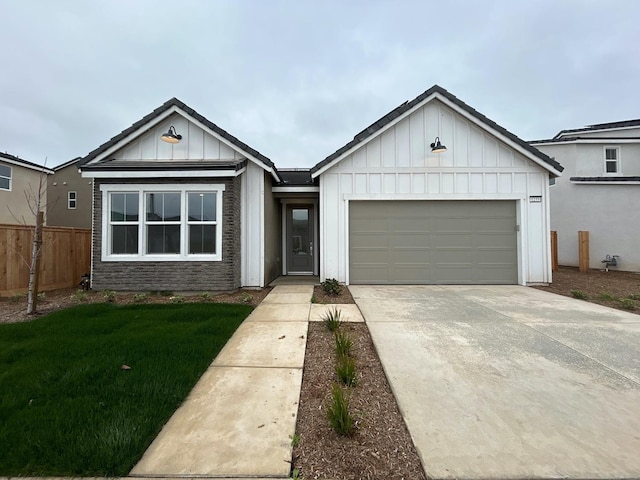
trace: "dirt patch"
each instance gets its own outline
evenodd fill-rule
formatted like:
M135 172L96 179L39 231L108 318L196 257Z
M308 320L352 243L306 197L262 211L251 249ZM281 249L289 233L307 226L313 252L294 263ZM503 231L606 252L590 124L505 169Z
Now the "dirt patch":
M296 431L300 441L293 449L293 465L305 479L426 479L421 463L387 381L365 324L359 323L343 324L340 328L349 333L353 340L353 350L359 383L352 389L350 409L357 422L356 432L350 437L341 437L331 429L326 412L327 404L331 397L332 384L337 380L334 370L336 364L335 343L333 335L320 322L310 322L301 394Z
M321 285L315 285L313 293L313 299L314 303L325 304L354 304L355 302L349 290L346 286L342 285L341 288L341 293L338 295L334 295L325 293Z
M640 274L634 272L591 270L585 273L579 272L577 268L569 267L560 267L558 271L553 273L553 283L548 286L537 286L533 288L575 298L583 296L586 301L640 314Z
M84 291L73 288L40 293L42 298L38 302L38 312L34 315L26 314L27 302L27 294L0 298L0 323L14 323L28 321L59 310L83 303L104 303L111 300L116 304L126 305L136 303L158 303L162 304L177 303L209 302L228 303L240 303L257 306L272 289L266 288L258 290L241 289L230 293L171 294L166 292L146 293L141 292L133 293Z

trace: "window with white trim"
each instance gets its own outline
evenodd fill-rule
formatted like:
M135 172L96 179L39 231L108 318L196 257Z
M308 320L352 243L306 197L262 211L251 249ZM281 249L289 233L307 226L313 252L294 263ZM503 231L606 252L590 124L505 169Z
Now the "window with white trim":
M6 190L10 191L11 189L12 170L10 166L0 164L0 190Z
M77 192L75 191L69 191L68 194L68 209L76 209L77 203Z
M608 175L619 175L621 171L620 164L620 147L604 147L604 173Z
M102 258L107 261L179 261L202 260L218 261L222 259L222 240L221 229L223 185L101 185L103 204L103 237Z

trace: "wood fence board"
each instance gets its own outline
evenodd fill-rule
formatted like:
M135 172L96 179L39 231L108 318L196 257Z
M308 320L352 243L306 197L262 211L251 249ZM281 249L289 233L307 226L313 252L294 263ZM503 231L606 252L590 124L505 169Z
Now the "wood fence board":
M91 230L62 227L49 227L45 226L43 230L43 245L41 254L39 290L44 291L72 287L78 285L81 274L90 272L91 236ZM29 275L28 264L30 260L32 238L34 227L19 225L0 225L0 296L8 296L26 292L28 288L28 279ZM21 259L22 254L27 263Z

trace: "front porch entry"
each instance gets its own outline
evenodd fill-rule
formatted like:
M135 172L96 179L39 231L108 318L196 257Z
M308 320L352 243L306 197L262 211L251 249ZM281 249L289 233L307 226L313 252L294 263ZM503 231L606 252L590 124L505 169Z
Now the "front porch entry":
M283 201L283 270L282 275L300 275L317 276L319 268L318 253L317 202L292 201Z

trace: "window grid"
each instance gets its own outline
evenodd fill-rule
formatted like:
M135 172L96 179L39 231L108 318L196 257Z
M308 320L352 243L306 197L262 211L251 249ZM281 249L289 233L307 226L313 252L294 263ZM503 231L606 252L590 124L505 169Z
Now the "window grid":
M619 147L604 147L604 173L607 175L619 175L621 170L620 167L620 154Z
M109 254L114 255L137 255L139 251L139 228L140 224L139 205L139 197L138 192L116 192L109 194L109 207L108 211L109 225Z
M77 192L73 191L69 191L68 194L68 209L76 209L77 205Z
M12 167L5 165L0 165L0 190L4 190L11 191Z
M130 185L104 185L100 187L106 207L103 212L103 236L102 259L106 261L196 261L200 260L215 261L222 261L222 236L220 231L222 214L222 194L225 190L225 185L207 184L180 185L152 184L132 184ZM135 227L135 251L125 251L114 249L114 228L129 226ZM123 194L134 195L136 206L132 217L132 209L124 206L122 197L117 196ZM115 215L113 206L114 198L120 201ZM173 243L168 249L165 242L170 236ZM115 232L121 236L115 239L122 245L122 232ZM151 232L152 242L149 239L149 230L153 226L157 230ZM189 204L190 196L192 200L191 211ZM149 202L153 197L153 205ZM198 202L193 201L194 196ZM150 245L155 241L155 246Z

